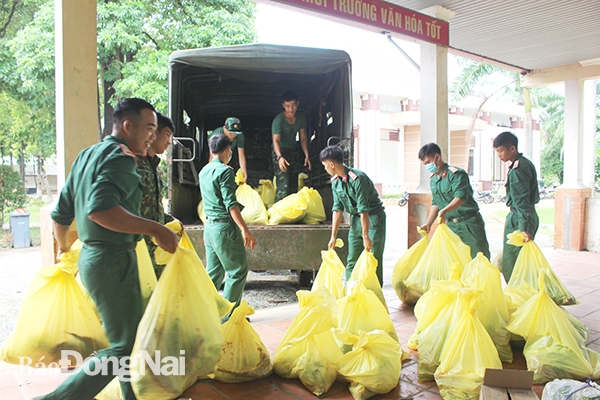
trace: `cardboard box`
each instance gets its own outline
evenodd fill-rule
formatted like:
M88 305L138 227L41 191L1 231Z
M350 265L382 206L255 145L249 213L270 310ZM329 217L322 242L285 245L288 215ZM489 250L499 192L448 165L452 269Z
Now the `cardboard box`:
M504 369L486 369L483 383L480 394L480 400L539 400L539 398L532 389L533 371L528 371Z

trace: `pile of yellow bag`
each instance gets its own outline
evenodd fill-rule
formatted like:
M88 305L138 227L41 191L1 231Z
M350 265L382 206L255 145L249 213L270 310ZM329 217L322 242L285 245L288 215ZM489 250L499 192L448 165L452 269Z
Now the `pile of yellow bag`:
M559 306L577 303L575 298L562 284L535 243L531 241L525 243L523 235L519 231L507 236L510 244L523 246L510 281L503 291L502 285L503 279L499 269L480 253L469 262L469 248L443 224L439 224L429 244L426 233L395 265L392 283L400 299L408 304L416 302L414 312L418 323L407 346L418 351L418 377L420 381L436 380L445 399L477 399L486 368L502 368L501 362L512 363L511 340L520 339L526 341L524 352L530 370L535 371L534 382L543 383L556 378L569 378L600 377L600 354L586 348L587 328Z
M322 198L318 191L312 188L304 187L297 193L291 194L272 205L268 210L269 220L269 224L272 225L297 223L312 224L318 224L325 220L326 216L323 204Z
M432 282L430 290L419 299L415 307L417 326L407 346L418 351L418 381L430 381L435 379L444 398L478 398L480 388L486 368L502 368L500 353L504 362L512 362L512 352L508 342L511 335L503 328L508 320L508 313L502 290L500 273L481 253L461 272L462 268L458 265L452 266L450 279Z
M299 176L299 191L286 197L275 203L275 186L271 180L259 180L260 188L254 189L247 184L243 183L243 176L241 170L237 170L236 177L237 188L236 195L238 202L244 206L241 214L247 225L272 225L302 223L307 224L318 224L327 219L322 198L318 191L312 188L304 186L304 178ZM198 205L198 215L202 222L206 223L203 200Z
M403 353L385 303L376 275L377 261L370 252L363 252L347 285L348 294L344 295L342 280L345 268L334 249L321 252L323 262L310 292L298 291L300 311L284 336L274 355L274 372L285 378L298 377L309 390L319 396L327 392L337 377L349 383L349 388L354 398L364 400L376 394L388 393L398 384Z
M524 354L529 370L534 370L534 383L541 384L556 379L584 379L589 377L595 380L600 378L600 354L585 347L589 335L587 327L561 306L576 304L576 299L560 281L537 246L533 241L524 242L524 236L520 231L508 235L509 243L523 247L515 264L514 270L505 292L513 311L510 322L505 328L525 341Z

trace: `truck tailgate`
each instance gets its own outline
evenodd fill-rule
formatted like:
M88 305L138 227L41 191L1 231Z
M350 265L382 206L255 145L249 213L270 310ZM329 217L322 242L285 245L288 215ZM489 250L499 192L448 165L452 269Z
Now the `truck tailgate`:
M331 234L331 224L321 224L319 225L275 225L271 226L257 225L250 225L249 227L256 239L256 247L252 250L247 250L249 270L255 271L274 270L309 270L318 269L321 263L321 251L326 250ZM203 262L206 262L203 236L204 232L204 225L186 225L185 229ZM349 229L349 225L341 224L338 235L346 244ZM341 259L345 263L347 256L347 246L336 250Z

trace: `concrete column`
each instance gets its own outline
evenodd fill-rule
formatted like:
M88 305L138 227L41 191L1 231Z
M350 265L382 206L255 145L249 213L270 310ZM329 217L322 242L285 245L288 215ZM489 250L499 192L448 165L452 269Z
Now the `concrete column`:
M96 0L55 0L55 47L56 114L58 171L57 182L59 190L63 187L73 162L81 150L97 142L99 129L98 123L97 68L97 5Z
M72 163L81 150L98 142L99 134L98 118L97 71L97 0L55 0L55 63L57 159L57 188L61 190L70 171ZM56 252L55 242L52 236L52 224L50 213L53 207L49 206L41 209L41 229L42 261L44 266L53 265ZM74 241L77 236L73 225L68 239Z
M564 146L564 178L563 187L578 188L582 187L583 141L583 81L577 80L565 81L565 123Z
M365 125L362 134L363 139L361 143L365 157L361 159L362 171L366 173L373 181L380 195L382 192L380 169L381 158L380 151L380 134L379 113L380 105L379 96L375 94L369 94L361 98L361 108L364 112L365 120Z
M582 182L583 186L594 188L595 180L595 159L596 137L596 90L597 80L585 80L583 88L583 139Z
M582 182L583 170L584 145L583 134L584 109L583 80L570 80L565 82L565 126L564 149L564 183L556 190L555 207L555 226L554 247L563 249L579 251L585 248L586 197L591 196L591 189L584 187Z
M421 43L421 99L420 103L421 121L421 128L420 137L422 146L433 141L441 147L443 159L449 160L448 93L447 62L447 48L427 43ZM419 185L413 194L411 192L408 207L408 247L420 240L420 236L414 226L425 224L431 205L431 196L429 182L430 174L421 165Z
M437 143L442 151L442 155L445 160L450 160L449 147L448 104L447 52L447 48L427 43L421 43L421 98L420 102L421 122L421 145L433 142ZM420 183L417 192L429 193L429 173L422 166Z

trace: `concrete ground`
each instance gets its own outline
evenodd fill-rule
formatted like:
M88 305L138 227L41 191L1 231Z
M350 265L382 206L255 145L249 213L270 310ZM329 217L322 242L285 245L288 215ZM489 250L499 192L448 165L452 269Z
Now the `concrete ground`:
M392 319L403 349L411 354L411 358L404 362L398 386L388 394L375 396L374 399L441 399L435 382L417 382L417 353L408 349L406 344L416 325L413 307L405 305L400 301L391 286L391 275L394 264L406 249L406 208L388 206L388 234L384 264L385 277L384 292ZM569 288L579 301L578 305L567 307L568 311L588 326L590 333L589 348L600 352L600 290L597 284L600 273L596 266L600 264L600 253L556 251L548 247L552 242L551 229L542 226L537 240L550 264L564 284ZM295 399L313 399L317 398L305 388L298 379L285 379L272 375L265 378L242 384L227 384L207 380L198 382L181 395L180 399L274 399L278 400ZM0 323L7 323L7 333L12 330L8 316L17 312L28 285L40 265L38 249L0 250ZM39 370L0 363L0 400L19 400L28 399L51 391L66 378L56 370ZM252 318L252 324L272 355L298 310L297 303L260 310ZM502 218L496 222L494 215L505 207L501 202L482 206L482 213L487 222L486 227L493 257L501 247ZM321 398L340 399L353 399L345 385L337 383ZM514 362L504 368L526 369L526 362L517 350ZM541 396L542 386L535 386L535 391Z

